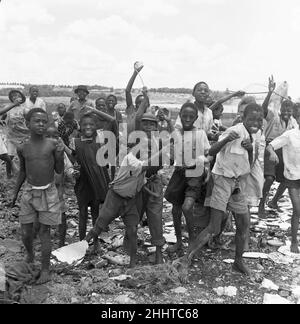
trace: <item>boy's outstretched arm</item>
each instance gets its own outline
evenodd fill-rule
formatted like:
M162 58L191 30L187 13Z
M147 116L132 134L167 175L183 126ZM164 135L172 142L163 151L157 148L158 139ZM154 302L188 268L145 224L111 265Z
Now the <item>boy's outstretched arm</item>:
M242 97L246 94L245 93L244 91L238 91L225 97L220 99L212 105L210 107L211 111L212 110L218 106L218 105L222 104L235 97Z
M0 108L0 116L4 115L5 114L12 109L20 105L21 100L19 97L16 101L2 108Z
M58 174L62 174L64 170L64 155L65 147L63 142L61 138L59 138L56 144L56 148L54 152L55 165L54 168L56 173Z
M16 201L20 190L22 186L26 179L26 175L25 160L22 153L22 149L18 147L17 152L18 156L20 165L20 171L19 171L17 180L14 192L13 199L11 205L12 207L15 206Z
M112 122L116 120L114 117L109 115L105 113L94 109L93 111L92 109L92 113L106 120L107 121ZM86 113L88 114L91 112Z
M138 69L134 69L134 70L133 74L129 81L125 91L126 95L126 101L127 107L129 107L133 105L132 95L131 94L132 88L138 74L143 68L143 66L142 66Z
M239 134L234 131L231 131L228 136L222 140L213 145L209 151L209 156L215 156L222 150L224 146L230 142L231 142L240 138Z
M268 145L267 148L267 149L270 154L270 161L275 162L277 164L279 163L279 159L278 156L275 151L272 145Z
M136 114L135 120L136 124L136 129L139 130L140 123L143 116L146 112L148 108L150 105L150 101L148 95L147 90L145 90L143 91L144 99L140 105L138 110Z
M264 101L262 106L264 113L264 117L265 119L268 115L269 110L268 109L270 100L272 95L275 90L276 86L276 82L275 84L273 74L269 79L269 83L268 87L269 91L267 96Z

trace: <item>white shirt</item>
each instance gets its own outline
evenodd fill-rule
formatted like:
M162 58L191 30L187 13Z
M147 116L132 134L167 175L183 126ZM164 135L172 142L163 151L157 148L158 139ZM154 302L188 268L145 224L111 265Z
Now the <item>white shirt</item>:
M282 135L271 142L272 147L276 150L283 148L283 157L285 168L284 172L284 176L289 180L300 180L300 130L298 125L298 128L290 130L286 132Z
M219 175L230 178L237 178L245 175L250 174L250 170L249 155L247 150L241 145L244 140L250 139L250 135L249 133L243 124L239 124L226 130L220 138L219 141L223 140L228 136L231 131L234 131L240 135L240 138L234 141L227 143L220 152L217 156L216 163L212 172L217 175Z
M212 110L206 107L205 106L203 114L202 112L198 110L198 119L195 121L194 126L196 128L200 130L204 130L206 133L207 134L210 132L213 125L214 124L213 119L213 115ZM182 125L181 121L180 116L178 116L175 126L176 129L182 129Z
M27 98L24 104L24 105L26 112L27 112L32 109L35 108L40 108L44 110L45 112L46 110L46 104L43 99L42 99L38 97L36 100L36 102L34 103L29 99L31 98Z

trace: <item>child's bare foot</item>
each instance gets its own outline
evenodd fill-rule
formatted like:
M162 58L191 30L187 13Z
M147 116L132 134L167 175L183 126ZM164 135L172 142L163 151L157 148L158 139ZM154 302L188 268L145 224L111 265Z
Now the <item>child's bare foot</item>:
M94 243L92 251L92 255L98 255L100 249L98 241L94 242Z
M282 210L278 205L278 204L272 201L271 200L268 204L268 206L270 209L277 210L279 212L283 212Z
M130 259L130 263L129 268L131 268L132 269L136 267L137 262L136 257L131 257Z
M243 274L249 276L251 276L251 272L249 268L245 265L243 261L238 261L236 259L232 267L233 271L235 271Z
M267 217L266 212L264 208L259 208L258 215L259 218L262 219L266 219Z
M41 285L46 283L50 281L51 280L50 273L48 270L42 270L39 278L36 283L37 285Z
M182 256L183 256L183 247L182 243L176 243L175 245L171 246L170 245L167 249L167 252L170 254L177 253L179 257Z
M300 253L298 245L298 243L292 243L291 246L291 252L297 254L299 254Z

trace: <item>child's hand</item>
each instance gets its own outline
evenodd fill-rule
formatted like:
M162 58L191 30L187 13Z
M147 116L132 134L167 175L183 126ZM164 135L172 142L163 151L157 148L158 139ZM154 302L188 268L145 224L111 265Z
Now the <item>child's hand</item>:
M246 94L246 92L244 91L238 91L235 93L235 97L239 97L240 98L245 96Z
M144 66L142 62L135 62L134 66L134 70L138 73L140 73Z
M279 164L279 160L278 156L275 152L271 152L270 155L269 160L270 158L270 161L275 163L278 164Z
M56 147L56 151L59 153L63 152L65 150L65 146L64 143L60 137L57 141Z
M247 150L248 152L253 151L253 146L251 140L247 139L249 140L244 140L241 144L241 146Z
M269 92L274 92L276 88L276 83L275 83L273 75L269 78L269 82L268 86Z
M231 142L236 140L240 138L240 135L234 131L231 131L227 137L227 139L226 137L227 142Z
M18 97L14 100L14 102L13 103L17 106L21 105L22 101L22 98Z

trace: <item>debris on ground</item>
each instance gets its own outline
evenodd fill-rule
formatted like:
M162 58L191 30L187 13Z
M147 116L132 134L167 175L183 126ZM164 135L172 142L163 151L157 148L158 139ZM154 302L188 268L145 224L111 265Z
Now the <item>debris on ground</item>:
M285 298L282 297L278 295L266 294L264 296L263 304L269 305L276 304L291 304L291 302Z
M235 297L237 294L237 288L235 287L230 286L228 287L222 287L214 288L213 291L220 297L224 296L231 297Z

